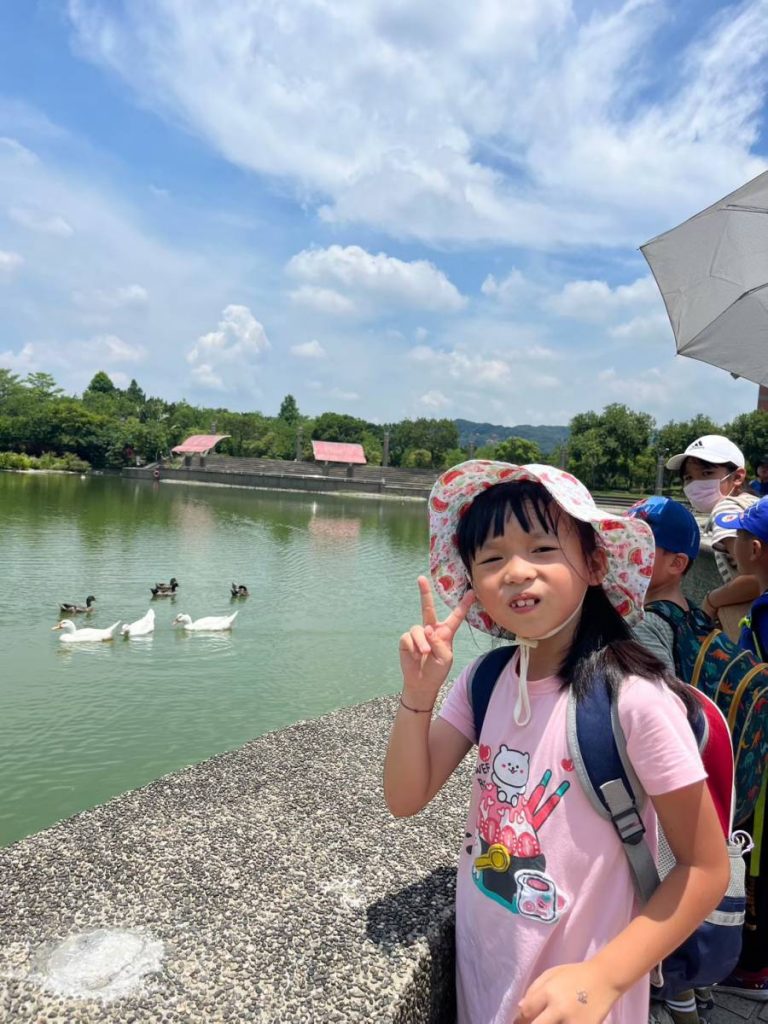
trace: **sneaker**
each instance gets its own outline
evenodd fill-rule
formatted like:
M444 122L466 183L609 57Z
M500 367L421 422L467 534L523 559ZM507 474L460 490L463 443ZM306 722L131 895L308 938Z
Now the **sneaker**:
M652 1001L650 1005L648 1024L674 1024L674 1020L665 1004L658 1002Z
M752 972L741 970L735 971L721 984L717 986L716 990L737 995L745 999L759 1001L768 1001L768 967L756 972Z
M697 1009L699 1016L700 1024L710 1024L714 1010L713 990L710 986L706 988L700 988L695 990L695 996Z

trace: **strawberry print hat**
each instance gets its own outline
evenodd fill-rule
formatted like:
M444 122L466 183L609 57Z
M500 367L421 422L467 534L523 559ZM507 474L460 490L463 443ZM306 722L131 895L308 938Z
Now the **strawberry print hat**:
M655 542L651 529L644 521L600 511L586 487L571 474L550 466L535 464L521 466L486 460L471 460L445 471L434 484L429 500L430 540L430 572L437 591L449 607L455 608L470 585L456 542L458 522L478 494L496 484L530 480L542 484L562 510L577 520L591 524L596 532L598 545L606 554L607 570L602 586L611 603L630 626L643 618L643 601L653 570ZM471 625L493 636L506 636L476 601L468 611L467 620Z

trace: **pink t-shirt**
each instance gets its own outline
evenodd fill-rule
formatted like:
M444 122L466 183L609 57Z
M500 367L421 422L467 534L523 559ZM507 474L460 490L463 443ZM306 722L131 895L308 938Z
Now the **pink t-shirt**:
M481 734L465 838L458 867L456 923L458 1024L512 1024L518 1012L518 1003L534 980L552 966L585 961L624 929L636 912L635 897L626 857L611 822L600 817L589 802L572 767L566 737L567 692L556 677L529 682L532 715L527 726L517 725L513 713L518 686L515 656L502 673L493 691ZM631 762L644 791L653 796L681 789L706 777L682 702L661 683L630 676L621 687L618 708ZM454 683L439 715L473 742L474 728L465 670ZM647 1020L650 982L646 978L630 989L614 1007L605 1024L638 1024ZM657 844L656 818L650 800L643 811L647 839L655 855Z

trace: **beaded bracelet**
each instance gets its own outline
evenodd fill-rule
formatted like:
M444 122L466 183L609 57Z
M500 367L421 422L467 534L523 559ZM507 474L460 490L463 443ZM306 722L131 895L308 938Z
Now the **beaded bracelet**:
M431 713L434 707L434 705L429 709L421 709L415 708L407 704L403 700L402 695L400 695L400 704L406 709L412 712L417 713Z

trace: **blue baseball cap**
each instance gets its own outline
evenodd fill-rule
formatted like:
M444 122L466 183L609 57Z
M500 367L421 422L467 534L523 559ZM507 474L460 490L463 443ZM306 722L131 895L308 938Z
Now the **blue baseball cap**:
M692 560L698 555L700 543L700 533L698 525L692 513L680 503L670 498L661 496L652 496L636 504L627 512L627 516L644 520L651 527L657 546L674 553L682 553Z
M762 542L768 542L768 498L762 498L739 513L733 512L724 512L714 516L714 523L719 527L729 530L744 530L756 537Z

